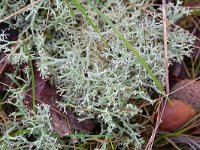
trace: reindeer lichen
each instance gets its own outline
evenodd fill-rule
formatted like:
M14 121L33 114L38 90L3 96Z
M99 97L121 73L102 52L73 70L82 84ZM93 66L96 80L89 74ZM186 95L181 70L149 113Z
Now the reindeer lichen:
M110 138L116 139L123 145L130 144L136 148L142 148L143 140L140 134L141 127L135 118L143 111L139 108L136 102L129 102L129 99L142 100L152 104L154 101L148 91L155 91L159 92L155 84L139 61L116 34L108 24L103 23L102 19L95 12L91 6L85 1L80 1L81 6L86 10L87 14L93 22L98 28L101 34L105 39L107 44L103 41L101 37L76 6L71 1L57 0L41 0L41 1L22 12L5 21L12 28L17 29L19 33L18 42L15 43L19 45L18 50L13 51L14 47L9 46L10 41L1 46L2 50L6 51L9 59L12 64L21 64L28 61L28 57L25 49L23 45L26 45L31 54L32 59L35 60L42 77L46 79L51 77L52 82L57 88L63 100L59 103L60 108L72 108L79 116L80 121L86 118L96 119L101 124L101 130L99 134L103 136L106 141ZM112 22L115 26L132 45L138 52L148 65L156 77L160 79L160 83L164 86L165 82L164 51L163 44L163 24L160 18L162 15L161 11L156 12L149 1L131 0L127 1L119 0L112 1L106 0L104 1L94 1L94 3ZM1 149L6 149L31 144L27 139L30 134L35 137L35 141L31 143L38 149L59 149L61 141L57 140L57 135L48 130L50 127L48 113L46 106L42 109L38 106L38 113L35 117L28 115L22 102L24 98L15 96L18 102L16 106L20 110L13 116L22 115L22 122L15 120L11 123L0 140L1 145ZM171 64L174 60L180 62L184 56L189 56L192 51L191 47L195 39L186 32L177 27L172 26L169 22L173 23L183 15L190 12L186 9L181 7L179 2L175 7L172 3L168 4L168 18L169 16L168 32L169 60ZM33 1L23 0L16 2L9 0L0 2L1 12L1 19L13 13ZM16 90L8 90L12 93L23 95L24 90L20 89ZM9 135L10 130L13 132L17 130L25 131L23 133ZM5 40L3 32L0 39ZM103 143L102 149L106 147ZM81 138L77 138L80 143Z

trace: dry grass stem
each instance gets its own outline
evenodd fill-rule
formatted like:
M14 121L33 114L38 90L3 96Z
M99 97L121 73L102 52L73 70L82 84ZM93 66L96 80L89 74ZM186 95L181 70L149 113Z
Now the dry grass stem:
M26 6L12 14L8 16L3 19L0 20L0 23L4 22L5 20L9 19L18 14L30 7L41 1L42 0L38 0Z

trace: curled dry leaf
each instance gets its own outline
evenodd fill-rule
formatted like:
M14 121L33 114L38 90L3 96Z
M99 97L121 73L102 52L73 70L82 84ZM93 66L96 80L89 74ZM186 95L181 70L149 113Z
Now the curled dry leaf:
M177 129L186 123L200 111L200 91L199 93L200 87L200 82L198 81L187 80L183 80L179 82L173 87L172 91L176 91L171 95L171 101L166 102L166 106L163 113L162 122L160 125L160 129L166 131L173 131Z
M185 80L183 80L179 82L173 87L172 91L173 91L177 90L176 92L173 93L171 97L171 98L175 98L180 99L186 103L190 104L191 105L198 110L200 110L200 91L199 93L200 87L200 81L194 81L187 79ZM179 89L178 91L177 89L178 89Z

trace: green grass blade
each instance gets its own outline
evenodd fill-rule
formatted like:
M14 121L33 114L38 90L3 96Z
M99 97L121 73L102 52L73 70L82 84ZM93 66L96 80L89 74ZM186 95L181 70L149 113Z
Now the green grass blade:
M72 1L74 4L81 12L85 17L87 20L92 26L94 30L98 33L102 40L103 40L104 44L108 46L107 42L103 36L102 35L98 28L93 22L87 14L83 7L81 5L78 1L79 0L72 0Z
M150 69L147 64L144 60L135 49L122 34L117 29L107 16L102 13L90 0L87 0L87 1L92 7L96 12L102 19L103 21L109 25L112 29L119 37L133 53L137 58L143 66L156 85L158 89L162 92L164 92L161 85L158 80L154 75L152 71ZM75 1L77 0L72 0Z
M35 79L33 65L30 53L26 45L25 48L27 54L29 58L29 64L31 71L31 79L32 85L31 83L32 87L32 108L34 113L36 113L36 101L35 86Z

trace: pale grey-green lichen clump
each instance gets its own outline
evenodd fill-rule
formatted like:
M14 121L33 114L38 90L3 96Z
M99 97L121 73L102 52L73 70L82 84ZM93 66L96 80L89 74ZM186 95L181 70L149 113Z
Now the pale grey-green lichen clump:
M28 58L25 47L31 52L31 57L35 60L43 78L53 77L51 82L55 84L62 97L62 101L58 104L61 108L69 107L73 108L83 121L82 115L86 118L97 118L101 125L101 135L106 137L103 139L116 138L121 143L126 144L130 144L136 148L141 147L143 141L140 135L140 127L134 117L141 112L135 103L128 103L128 99L143 99L150 103L154 103L147 91L151 90L159 91L145 69L138 60L122 41L118 37L109 25L105 24L86 1L80 1L81 5L86 11L91 20L95 23L108 44L105 43L100 36L88 22L87 20L73 3L61 0L42 0L42 1L6 21L10 26L19 30L19 38L18 40L19 50L15 51L5 45L0 45L8 54L10 62L13 64L28 62ZM163 45L163 27L161 18L162 14L161 11L156 12L148 1L129 0L130 3L120 0L113 1L109 0L102 1L104 2L99 1L94 3L112 22L115 26L132 45L149 66L151 70L164 87L165 84L164 50ZM167 9L169 19L168 28L168 38L169 62L176 61L180 62L184 56L189 56L192 51L191 46L195 39L185 31L171 25L170 22L175 23L182 15L190 13L187 9L178 6L179 1L177 5L169 4ZM24 120L23 127L27 127L28 130L33 131L37 128L38 133L35 138L35 146L39 149L41 144L46 145L54 145L45 148L56 149L54 142L61 143L61 141L57 140L56 135L50 133L46 130L49 124L41 125L30 116L24 114L22 103L19 105L20 98L18 101L19 112ZM4 8L0 10L1 18L9 15L30 3L30 0L22 0L16 3L11 0L0 2L0 6ZM24 134L15 134L9 137L5 135L0 139L1 147L14 147L13 142L23 145L24 143L28 144ZM19 122L12 122L7 130L20 130ZM41 138L47 135L50 137L41 143ZM47 113L40 110L38 115L47 115ZM43 117L45 122L49 121L49 117ZM5 39L3 33L0 38ZM101 149L105 148L105 144L103 144ZM23 45L26 40L26 46ZM33 124L30 124L32 118ZM23 95L23 90L20 94Z

